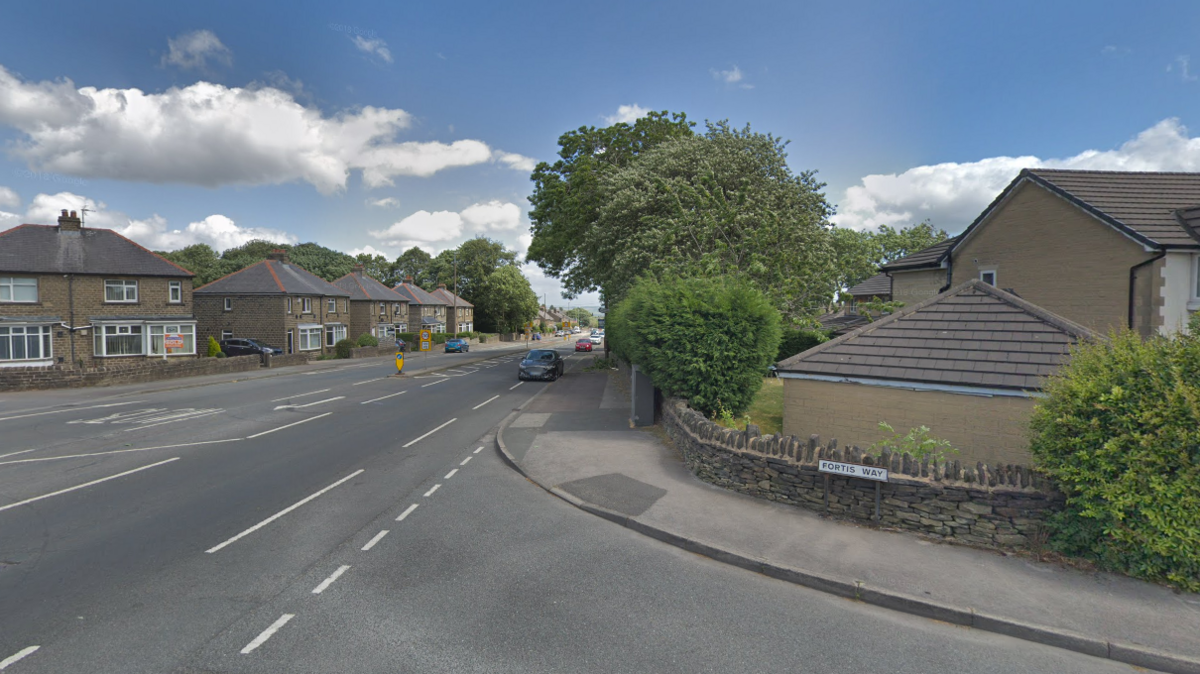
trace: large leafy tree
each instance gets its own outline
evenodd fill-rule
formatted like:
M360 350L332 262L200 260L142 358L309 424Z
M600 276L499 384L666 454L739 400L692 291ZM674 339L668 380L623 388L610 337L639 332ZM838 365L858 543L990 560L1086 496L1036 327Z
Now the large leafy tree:
M174 251L160 251L156 253L195 274L193 281L194 287L198 287L218 278L222 275L220 269L220 257L208 244L196 244Z
M487 280L493 272L503 266L516 265L517 257L515 252L507 249L501 242L480 236L462 243L458 248L444 251L432 260L429 273L430 281L425 288L430 291L443 282L449 290L454 290L457 275L458 295L474 304L482 296Z
M838 265L839 285L846 288L851 287L876 274L881 265L927 248L948 239L946 231L934 227L927 220L918 224L898 229L885 225L874 231L858 231L841 228L834 228L832 240Z
M428 286L431 279L430 274L433 259L431 255L425 251L414 246L401 254L394 263L395 273L399 282L411 277L418 286L424 287Z
M401 279L397 278L394 262L388 260L385 256L377 254L360 253L355 258L356 262L364 266L364 274L377 280L390 287L396 285Z
M484 282L477 298L471 300L475 307L475 321L482 332L512 332L520 329L525 322L531 320L538 314L538 300L528 281L515 265L503 265L491 273Z

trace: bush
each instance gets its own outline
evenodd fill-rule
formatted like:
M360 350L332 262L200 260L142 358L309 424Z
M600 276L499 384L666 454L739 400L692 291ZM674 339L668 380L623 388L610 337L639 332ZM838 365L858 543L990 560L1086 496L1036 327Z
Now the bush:
M364 333L357 338L357 346L362 347L375 347L379 346L379 339L368 333Z
M1194 334L1145 340L1131 333L1113 335L1108 342L1084 344L1075 349L1070 364L1049 380L1045 390L1047 397L1036 407L1031 422L1031 449L1039 469L1053 479L1066 497L1066 507L1048 522L1049 543L1061 552L1093 559L1101 566L1144 579L1165 582L1190 591L1200 591L1200 338Z
M217 358L225 358L226 354L222 351L217 351L214 357Z
M622 358L638 365L665 394L685 398L691 406L709 416L723 407L738 416L748 408L763 382L763 374L776 356L780 339L780 316L766 296L743 281L723 277L678 279L662 282L646 279L638 280L627 297L607 314L609 347Z
M410 346L414 345L417 341L418 334L414 333L397 333L396 337L400 339Z
M347 359L351 357L351 350L356 347L355 341L347 338L345 338L336 342L334 346L336 357L342 359Z
M207 357L216 357L220 354L222 354L219 343L213 336L209 336L207 347Z
M830 339L830 335L827 331L816 329L790 329L784 329L775 361L778 362L795 355L801 353Z
M449 339L453 337L453 335L449 333L432 333L431 338L432 344L437 345L443 344Z

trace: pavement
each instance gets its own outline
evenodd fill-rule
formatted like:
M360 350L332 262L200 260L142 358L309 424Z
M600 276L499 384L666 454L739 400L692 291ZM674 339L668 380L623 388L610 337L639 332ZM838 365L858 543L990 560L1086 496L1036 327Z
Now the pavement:
M577 507L655 539L722 562L861 602L975 629L1007 635L1152 670L1191 674L1200 673L1200 597L1114 574L1084 571L1023 556L934 542L909 533L892 532L826 518L814 512L738 494L702 482L689 472L661 427L630 429L628 382L616 372L580 372L587 362L580 362L575 376L548 386L502 421L495 446L510 465L546 490Z

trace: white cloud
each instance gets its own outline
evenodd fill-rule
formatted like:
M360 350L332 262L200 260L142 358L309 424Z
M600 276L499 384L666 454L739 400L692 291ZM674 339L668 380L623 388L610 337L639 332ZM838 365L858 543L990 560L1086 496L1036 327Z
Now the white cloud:
M620 105L617 110L616 114L602 117L608 125L619 123L624 123L631 124L640 118L646 115L650 111L636 104L630 105Z
M163 56L161 62L162 66L173 65L186 69L206 69L209 59L228 66L232 64L232 53L213 32L206 30L197 30L168 39L169 52Z
M0 207L16 207L20 205L20 198L16 192L10 188L2 186L0 186Z
M477 232L498 231L510 231L518 229L521 225L521 210L516 204L500 202L499 200L493 200L486 203L477 203L461 211L462 220L470 230Z
M494 155L496 160L515 170L524 171L532 171L535 167L537 162L533 159L516 153L506 153L498 152Z
M1197 81L1198 76L1190 72L1190 57L1186 55L1179 55L1176 60L1179 66L1182 81L1187 82ZM1172 67L1168 66L1168 71L1170 71Z
M21 218L19 214L2 211L0 211L0 231L6 230L21 224Z
M411 116L403 110L369 106L328 116L316 109L299 104L292 94L271 86L239 88L204 82L151 94L137 89L77 88L71 81L27 83L0 65L0 124L14 127L24 135L10 147L10 153L38 169L68 175L156 183L186 183L212 187L230 184L274 184L304 180L326 195L343 190L350 172L359 169L368 188L390 185L396 176L426 177L448 168L498 161L524 171L531 161L509 153L494 152L483 141L425 142L396 142L395 135L411 126Z
M383 208L395 208L400 206L400 200L394 197L385 197L383 198L378 198L374 199L368 198L366 201L366 205Z
M730 70L724 70L710 69L710 73L714 79L725 84L745 89L752 89L754 85L744 82L744 74L736 64Z
M351 249L347 254L355 257L363 253L373 256L381 255L386 258L391 259L398 257L386 251L377 249L370 245L367 245L362 247Z
M388 63L393 63L393 58L386 42L380 38L365 38L360 35L356 35L351 38L357 48L365 53L377 56L384 61Z
M465 233L510 232L518 229L523 223L520 207L516 204L493 200L488 202L473 204L460 212L446 211L431 212L420 210L382 230L369 230L368 234L383 241L385 245L406 249L414 245L453 241Z
M1113 150L1088 150L1067 158L1044 160L1034 156L986 158L975 162L918 166L898 174L877 174L864 177L860 184L847 189L833 220L839 225L860 230L877 228L881 225L904 226L928 219L935 225L953 233L961 231L1010 183L1023 168L1049 168L1139 171L1200 171L1200 138L1189 138L1187 130L1177 119L1164 119Z

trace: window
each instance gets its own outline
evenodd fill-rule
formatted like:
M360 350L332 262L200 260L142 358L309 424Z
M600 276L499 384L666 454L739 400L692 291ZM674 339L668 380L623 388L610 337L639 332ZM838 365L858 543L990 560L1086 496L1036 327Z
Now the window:
M315 327L299 328L299 351L306 351L317 350L321 348L321 326Z
M221 334L221 341L230 340L233 336L233 330L223 330Z
M182 303L182 281L169 281L169 303Z
M332 298L327 300L327 313L336 313L337 311L336 303L336 299Z
M399 315L400 313L400 307L401 305L397 303L398 304L393 304L393 315Z
M286 298L286 312L290 314L291 312L292 314L292 299L290 296Z
M343 301L344 312L349 313L349 300L347 299Z
M345 325L335 324L325 326L326 336L326 346L332 347L339 341L346 338L347 334L347 328Z
M996 285L996 272L993 270L986 270L980 272L980 280L987 284L994 286Z
M136 280L105 280L105 301L109 303L133 303L138 301L138 289Z
M170 355L195 355L195 326L188 324L165 324L163 325L149 325L150 341L150 355L160 356L164 354L165 339L168 334L182 340L182 346L169 349L165 352Z
M10 326L0 328L0 361L26 361L50 359L52 355L50 332L51 326Z
M94 331L94 348L96 356L127 356L144 354L143 341L143 325L105 325L96 327Z
M382 316L386 314L386 304L380 301L379 306L379 312Z
M302 313L312 313L312 309L311 298L305 296L302 300Z
M224 298L224 311L232 311L232 298L228 298Z
M0 277L0 302L23 302L32 303L38 301L37 278Z

